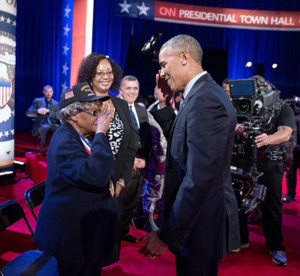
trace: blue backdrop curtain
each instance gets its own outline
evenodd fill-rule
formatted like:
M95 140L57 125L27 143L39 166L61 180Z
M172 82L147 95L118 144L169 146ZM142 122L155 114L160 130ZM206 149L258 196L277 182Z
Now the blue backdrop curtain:
M106 55L113 59L124 69L125 64L131 35L131 31L133 24L133 19L126 19L122 17L114 17L114 1L109 1L101 0L99 1L94 1L94 7L93 30L92 51L97 52L101 54Z
M53 98L58 99L61 91L59 78L60 76L59 60L61 51L60 47L62 14L62 1L42 0L17 1L17 22L16 35L17 39L16 48L16 114L15 127L16 131L29 131L32 127L32 121L25 116L26 111L32 103L34 98L43 96L42 92L44 85L49 84L53 86L54 94Z
M140 51L142 46L149 40L152 35L162 32L164 36L157 42L158 46L173 36L182 33L186 33L196 37L204 49L218 49L227 52L227 62L215 60L205 60L205 51L203 60L209 63L217 69L226 67L227 76L236 79L249 77L255 73L255 68L245 68L245 63L250 60L255 64L264 66L265 77L277 86L282 92L282 97L291 94L300 94L300 32L268 31L261 31L193 26L181 24L166 23L121 17L117 17L113 15L114 10L113 1L95 0L92 50L110 56L125 70L125 74L135 74L140 80L142 94L149 94L153 92L154 84L154 75L159 67L157 62L153 62L149 57L141 55ZM17 23L16 98L16 131L30 131L32 124L29 119L23 120L26 111L34 98L41 95L43 85L49 83L53 85L55 93L54 98L58 99L61 89L59 80L60 64L59 57L61 56L60 39L62 11L62 1L42 0L19 0L17 8ZM251 9L293 11L300 11L299 0L284 1L280 0L250 0L246 1L242 0L185 0L184 4L190 4L217 7ZM273 62L278 62L278 69L274 70L270 67ZM178 0L163 0L169 2L183 2Z

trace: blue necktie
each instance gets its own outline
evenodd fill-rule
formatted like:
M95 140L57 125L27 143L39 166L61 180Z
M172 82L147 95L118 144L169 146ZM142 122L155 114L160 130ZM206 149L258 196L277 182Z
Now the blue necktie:
M129 109L131 117L137 130L139 130L139 127L138 126L136 117L132 109L132 106L129 106Z

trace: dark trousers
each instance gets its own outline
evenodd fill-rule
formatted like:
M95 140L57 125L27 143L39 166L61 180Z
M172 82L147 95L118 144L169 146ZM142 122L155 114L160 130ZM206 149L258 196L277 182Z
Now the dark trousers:
M218 269L220 261L219 259L212 259L207 257L205 253L204 252L201 256L197 255L197 258L189 259L183 257L179 254L175 254L176 264L176 275L179 276L217 276L218 274Z
M83 263L79 261L75 262L68 262L64 260L58 259L57 258L59 276L71 276L69 275L76 276L100 276L102 268L100 267L99 263Z
M265 237L265 242L268 249L272 251L276 250L280 250L284 251L284 247L282 244L283 239L281 231L282 223L282 204L281 200L282 194L282 180L284 175L283 162L271 162L267 163L258 163L257 166L258 171L265 173L258 179L258 183L267 186L266 198L260 205L262 213L262 217L263 229ZM246 220L240 217L240 223L244 224L239 226L242 232L241 234L241 240L243 244L243 238L247 237L248 233L248 230L246 226ZM238 166L242 168L248 169L249 162L240 161Z
M297 171L298 165L300 158L300 151L295 149L294 148L293 155L293 161L291 166L290 171L287 172L286 177L287 191L287 195L290 195L291 197L295 197L296 193L297 175Z
M133 218L136 214L138 206L139 206L141 194L144 182L144 171L143 169L139 169L137 170L133 170L131 179L127 184L126 182L126 187L122 192L122 219L121 217L122 225L122 235L123 235L129 232L129 226L132 216Z
M50 125L50 126L46 124L42 124L39 129L39 133L41 138L41 143L39 144L43 145L47 144L46 143L47 138L50 133L54 133L58 127L58 125Z

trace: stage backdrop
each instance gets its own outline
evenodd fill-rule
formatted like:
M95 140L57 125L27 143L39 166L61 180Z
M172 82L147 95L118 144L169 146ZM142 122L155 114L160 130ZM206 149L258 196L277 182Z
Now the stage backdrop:
M100 0L94 0L92 38L92 50L109 56L119 63L126 73L135 74L139 79L141 86L141 94L152 94L155 83L153 74L159 67L157 61L150 56L142 54L141 50L145 43L154 35L160 33L164 34L155 46L159 47L165 41L173 36L184 33L194 36L200 43L204 50L203 63L206 69L217 71L221 74L212 74L219 84L223 78L229 77L234 79L247 78L256 73L261 72L282 91L282 97L292 94L300 94L300 53L299 49L300 41L300 31L282 31L272 30L232 29L221 26L214 27L148 20L143 18L147 12L144 6L148 6L148 1L138 0L126 0L127 5L138 6L142 9L141 14L135 18L119 16L115 15L114 1ZM25 113L35 97L40 96L43 85L49 83L53 85L55 92L54 98L58 100L62 86L62 72L69 72L70 67L67 63L62 69L61 59L64 55L64 51L71 52L72 48L70 44L62 43L61 34L66 26L63 20L65 13L65 1L42 0L18 0L17 36L16 92L18 96L16 100L16 131L29 131L33 123L25 117ZM212 8L221 8L242 9L265 12L270 10L277 11L299 11L299 0L284 1L280 0L247 0L166 0L159 2L183 3L187 5L204 6ZM119 0L118 6L121 11L125 4L125 0ZM252 61L254 66L250 68L245 67L246 61ZM273 70L271 66L273 62L278 63L278 68ZM65 31L71 28L70 23ZM209 54L214 52L218 55Z
M0 0L0 174L5 173L9 171L13 171L14 151L14 132L15 110L15 71L16 59L15 55L16 49L16 1Z

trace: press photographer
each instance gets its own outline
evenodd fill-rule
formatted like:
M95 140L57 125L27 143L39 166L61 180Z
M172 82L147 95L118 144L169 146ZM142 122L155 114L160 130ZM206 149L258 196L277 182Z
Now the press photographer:
M284 247L282 244L283 239L281 231L282 219L282 205L281 201L282 191L282 181L284 174L283 162L284 158L284 142L288 141L293 131L295 121L292 109L283 101L279 99L280 92L274 89L273 85L265 81L263 77L259 76L255 76L248 80L230 81L230 93L237 115L239 124L236 129L236 143L233 155L234 164L248 182L244 184L247 189L247 184L254 189L257 182L266 187L266 195L264 199L260 204L262 212L262 219L266 245L272 257L273 262L279 265L287 265L287 260ZM249 235L247 227L247 219L248 215L242 208L239 213L241 241L241 248L245 248L249 246Z

